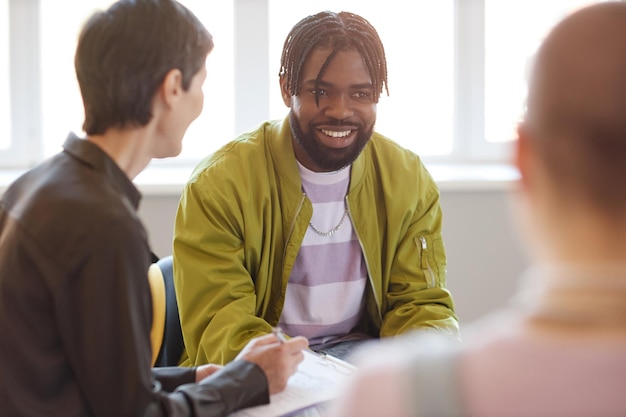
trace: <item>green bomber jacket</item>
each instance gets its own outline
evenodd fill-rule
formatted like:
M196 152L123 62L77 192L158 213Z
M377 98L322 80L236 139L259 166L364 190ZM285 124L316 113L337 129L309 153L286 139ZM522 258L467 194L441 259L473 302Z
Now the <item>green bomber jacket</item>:
M312 215L312 204L304 194L293 148L289 119L265 122L256 130L242 135L199 163L183 191L176 216L173 247L175 285L186 352L180 364L226 363L232 360L251 338L268 333L279 320L291 271ZM451 294L446 288L446 255L441 233L442 219L438 188L418 156L375 132L352 166L346 204L366 262L368 277L365 310L360 329L376 337L394 336L417 328L440 329L458 337L458 323Z

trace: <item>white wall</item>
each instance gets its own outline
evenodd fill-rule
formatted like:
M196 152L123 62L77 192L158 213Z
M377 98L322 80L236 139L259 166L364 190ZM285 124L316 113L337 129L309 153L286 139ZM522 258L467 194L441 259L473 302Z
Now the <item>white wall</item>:
M443 233L447 251L448 263L447 286L451 291L455 299L457 312L462 323L467 323L506 303L515 290L518 277L528 263L527 256L517 235L513 218L510 213L510 199L506 191L472 191L442 192L442 207L444 211Z
M457 189L447 190L443 187L441 195L441 202L444 213L443 233L448 257L447 287L452 291L456 304L456 309L462 325L472 321L489 311L502 306L514 292L518 276L527 264L526 256L517 237L509 206L510 202L507 190L502 188L472 191ZM170 196L145 195L140 208L140 215L146 224L153 249L160 257L171 253L171 244L173 232L173 223L179 196L174 194Z

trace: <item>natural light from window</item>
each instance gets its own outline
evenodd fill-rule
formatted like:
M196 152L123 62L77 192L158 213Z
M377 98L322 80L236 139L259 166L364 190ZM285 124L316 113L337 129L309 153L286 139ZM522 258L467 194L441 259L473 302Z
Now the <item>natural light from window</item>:
M0 96L0 149L7 149L11 142L10 84L9 81L9 30L8 7L8 0L0 0L0 89L3 93Z
M485 139L490 142L500 142L514 139L516 126L524 112L527 89L528 74L538 47L548 32L559 20L580 7L598 2L575 0L528 0L521 2L516 2L497 0L485 0Z
M168 159L167 164L188 164L212 152L236 136L246 123L258 118L283 119L288 111L281 98L278 82L279 63L284 40L291 27L307 15L326 10L354 12L369 20L378 31L386 50L389 72L389 98L384 93L379 103L376 130L431 161L502 161L505 156L497 150L514 137L515 126L523 114L527 87L527 73L537 46L556 21L568 13L595 1L564 0L512 2L497 0L484 0L484 44L481 24L475 41L469 42L456 24L483 21L468 11L466 0L414 0L414 11L408 14L403 1L387 0L381 8L381 0L267 0L269 23L253 9L260 4L249 0L179 0L196 14L214 36L215 46L207 61L208 76L204 86L205 102L203 113L188 129L180 157ZM42 126L34 126L36 132L42 132L43 156L47 157L59 151L70 130L82 135L83 109L73 64L77 38L82 25L93 12L111 5L114 0L64 0L62 9L54 0L32 1L39 4L40 45L29 45L40 50L40 71ZM0 150L7 149L11 158L11 85L9 81L9 58L10 36L26 29L14 26L9 33L8 4L14 0L0 0L0 104ZM237 53L246 54L245 50L235 51L235 37L238 45L269 51L260 68L249 63L242 65ZM249 22L236 28L234 18L242 15L261 23L248 31ZM469 72L464 59L475 56L481 67ZM250 82L269 87L267 98L264 88L256 89ZM248 102L246 93L263 95ZM255 36L255 30L267 30L267 35ZM35 85L27 79L20 79L22 85ZM15 0L14 5L22 5L21 0ZM458 75L473 74L469 78ZM252 72L257 78L247 76ZM267 84L263 85L267 73Z

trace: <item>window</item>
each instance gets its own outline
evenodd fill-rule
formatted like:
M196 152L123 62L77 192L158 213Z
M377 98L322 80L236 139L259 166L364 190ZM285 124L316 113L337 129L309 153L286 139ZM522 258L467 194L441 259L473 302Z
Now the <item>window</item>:
M389 97L383 95L379 104L377 130L418 153L427 161L462 162L505 161L516 123L523 112L526 93L526 73L539 42L556 21L574 9L593 2L578 0L566 0L510 2L494 0L414 0L409 13L403 0L227 0L209 2L205 0L180 0L202 20L213 35L216 47L207 60L208 76L205 86L205 107L203 113L188 129L180 157L154 162L163 165L190 165L241 133L268 119L281 119L287 112L279 93L278 72L283 41L291 27L304 16L326 9L353 11L368 19L378 31L385 46L389 68ZM83 111L73 66L73 56L79 31L83 23L94 10L107 7L113 0L65 0L61 9L57 2L46 0L0 0L0 90L9 93L0 95L0 168L25 168L58 151L69 131L81 132Z
M0 87L0 91L7 92L0 95L0 150L7 150L10 145L11 125L10 102L9 63L9 17L8 0L0 0Z
M485 112L484 116L485 130L485 139L490 143L508 141L514 138L516 123L523 114L525 104L527 77L538 47L550 28L563 17L579 8L597 2L577 0L552 0L548 2L540 0L527 0L523 2L507 2L495 0L485 0Z
M3 137L0 147L0 167L8 167L12 168L29 166L41 159L40 133L40 106L38 76L38 51L37 42L39 30L38 23L37 5L34 1L0 0L0 19L7 23L0 26L0 31L4 32L0 44L0 87L4 93L0 95L0 133Z

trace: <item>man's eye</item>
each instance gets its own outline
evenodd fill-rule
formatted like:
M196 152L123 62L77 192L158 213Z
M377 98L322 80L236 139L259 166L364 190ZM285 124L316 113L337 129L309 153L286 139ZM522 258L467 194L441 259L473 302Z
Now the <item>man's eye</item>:
M371 97L371 94L367 92L359 91L361 92L356 92L353 96L358 99L367 99Z
M328 95L328 92L326 90L322 89L317 89L319 90L311 90L311 94L315 96L324 96Z

